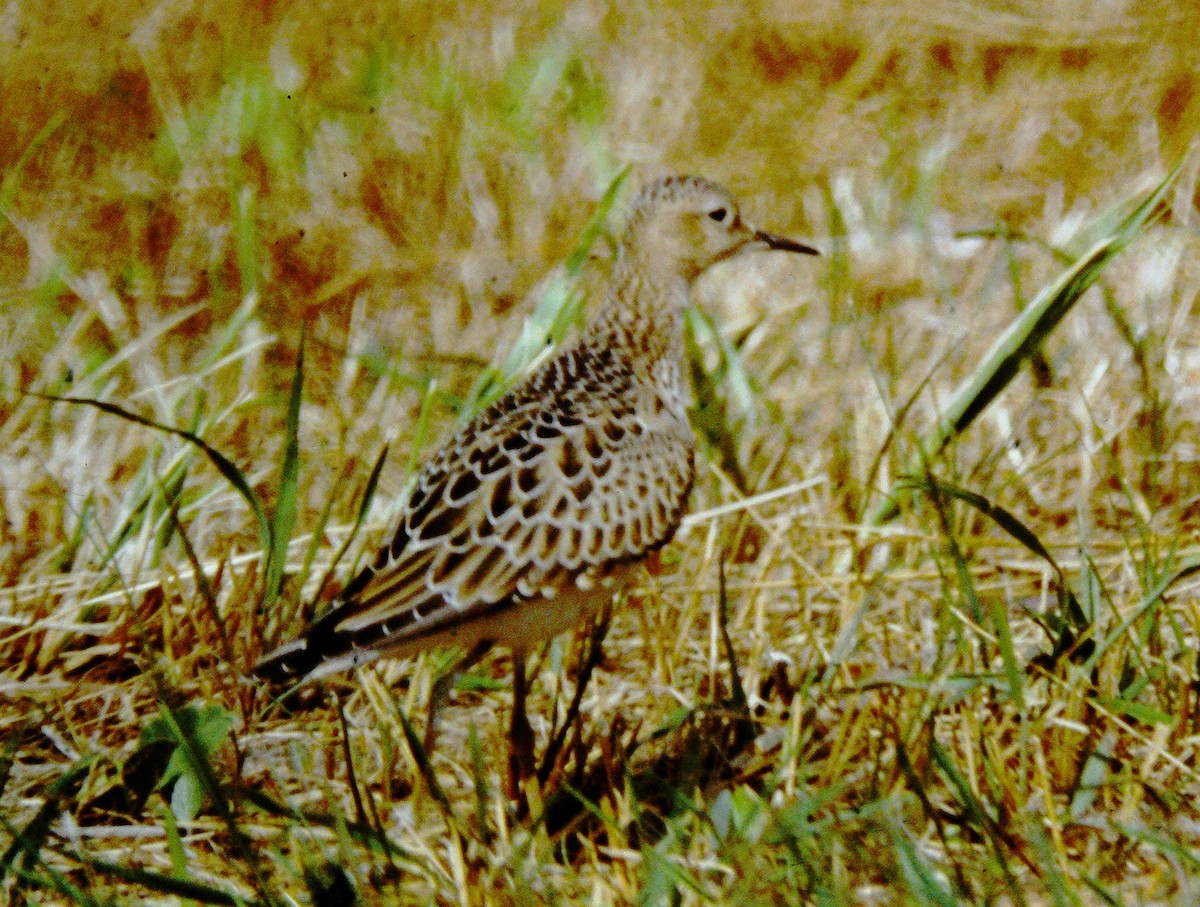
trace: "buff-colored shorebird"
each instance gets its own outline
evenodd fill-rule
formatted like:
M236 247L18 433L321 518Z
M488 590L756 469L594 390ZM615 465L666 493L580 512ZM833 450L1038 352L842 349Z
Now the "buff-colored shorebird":
M726 190L702 178L671 176L648 183L637 198L620 241L608 301L580 337L464 426L422 469L392 539L302 636L265 657L254 669L259 676L303 682L368 663L381 656L406 656L439 647L460 647L477 657L488 644L502 643L513 651L514 699L510 742L514 775L525 778L532 769L533 736L525 711L525 657L531 646L583 622L613 600L640 560L669 541L682 520L695 473L683 378L681 319L693 282L712 265L756 248L817 255L810 246L754 229L742 219L736 201Z

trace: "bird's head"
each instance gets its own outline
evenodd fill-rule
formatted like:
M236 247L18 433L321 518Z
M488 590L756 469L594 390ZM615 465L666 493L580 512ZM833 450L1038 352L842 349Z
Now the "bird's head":
M727 190L703 178L683 176L670 176L650 182L642 190L634 203L629 222L621 241L624 253L638 256L643 266L655 270L665 267L690 282L716 263L744 252L756 249L770 249L812 255L819 254L817 250L800 242L755 229L742 218L737 202Z

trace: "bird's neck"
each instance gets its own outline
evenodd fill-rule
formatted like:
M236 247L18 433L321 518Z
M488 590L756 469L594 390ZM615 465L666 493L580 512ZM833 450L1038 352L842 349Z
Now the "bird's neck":
M600 344L630 350L651 364L664 360L679 362L682 357L682 313L687 304L690 286L686 278L677 272L648 262L635 260L633 256L623 253L618 256L608 298L589 331Z

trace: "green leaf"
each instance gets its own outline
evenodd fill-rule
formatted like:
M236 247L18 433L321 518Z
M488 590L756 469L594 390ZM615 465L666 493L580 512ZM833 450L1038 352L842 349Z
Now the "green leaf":
M192 822L203 805L207 789L205 779L198 774L195 762L196 755L189 751L187 738L188 734L199 750L198 757L206 759L222 745L233 729L234 721L232 714L219 705L200 707L190 706L177 710L173 716L164 714L144 727L140 739L140 747L165 741L176 745L156 786L161 789L173 783L171 794L171 807L176 819L182 822Z
M194 775L184 772L175 780L170 797L171 810L178 821L186 824L194 821L203 805L204 801L204 792L200 785L195 782Z

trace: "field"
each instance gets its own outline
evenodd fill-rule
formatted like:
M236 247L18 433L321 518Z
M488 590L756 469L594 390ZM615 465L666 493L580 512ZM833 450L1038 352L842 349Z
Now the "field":
M0 867L0 898L16 904L797 904L1196 905L1200 896L1200 243L1197 227L1200 113L1200 7L1190 1L675 4L266 4L95 1L78 7L15 2L0 10ZM698 288L687 336L700 447L690 518L603 625L558 638L531 658L531 715L546 769L514 802L505 797L509 654L498 649L458 681L429 752L419 743L430 689L452 656L381 662L282 705L246 669L320 610L385 537L415 469L465 416L596 309L627 203L642 181L669 172L700 173L733 188L755 224L820 246L821 258L759 254L715 269Z

